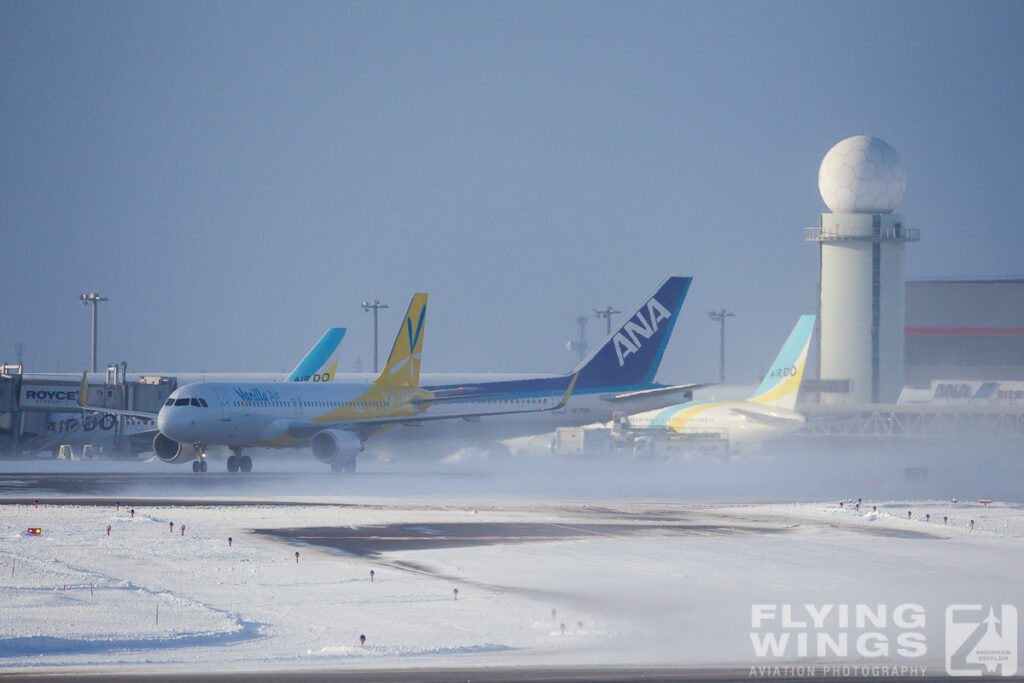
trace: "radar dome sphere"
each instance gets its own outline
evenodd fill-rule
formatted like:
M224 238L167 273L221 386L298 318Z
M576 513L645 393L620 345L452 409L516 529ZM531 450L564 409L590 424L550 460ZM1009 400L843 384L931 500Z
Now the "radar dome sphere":
M825 156L819 169L819 191L825 203L833 213L891 213L903 199L906 183L906 178L900 155L882 139L867 136L854 136L841 141L831 148Z

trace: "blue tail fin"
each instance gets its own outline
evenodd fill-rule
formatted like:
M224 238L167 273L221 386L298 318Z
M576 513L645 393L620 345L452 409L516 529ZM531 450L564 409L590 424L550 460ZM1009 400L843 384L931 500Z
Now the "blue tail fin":
M759 403L774 405L793 410L795 406L806 363L808 351L816 319L816 315L803 315L799 319L775 360L771 368L754 394L748 400Z
M337 370L338 360L335 355L346 332L346 328L329 328L321 338L299 363L285 380L290 382L307 381L333 381Z
M663 281L655 291L615 329L602 345L570 373L579 373L576 390L600 388L620 388L648 384L654 380L666 346L693 277L671 276Z

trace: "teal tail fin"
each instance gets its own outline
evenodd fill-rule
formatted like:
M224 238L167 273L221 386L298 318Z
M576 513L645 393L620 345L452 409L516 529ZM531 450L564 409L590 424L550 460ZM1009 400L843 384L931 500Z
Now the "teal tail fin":
M294 382L313 381L326 382L333 381L337 370L340 344L346 332L346 328L329 328L314 346L287 377L285 381Z
M795 408L797 397L805 367L810 343L815 324L816 315L803 315L799 319L767 374L755 393L748 400L759 403L777 406L791 410Z

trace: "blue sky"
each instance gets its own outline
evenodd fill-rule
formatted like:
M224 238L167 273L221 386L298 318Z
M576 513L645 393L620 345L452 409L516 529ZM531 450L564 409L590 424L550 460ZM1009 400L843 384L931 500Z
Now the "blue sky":
M89 315L76 298L94 287L112 300L101 308L100 364L124 359L135 370L277 371L290 368L328 325L348 325L343 369L372 363L372 318L358 304L376 296L392 306L380 316L385 348L413 291L430 292L423 371L561 371L575 364L566 348L576 314L607 305L630 309L669 272L696 277L658 379L683 382L717 376L717 327L705 313L721 306L738 313L729 323L729 380L752 383L764 372L799 314L815 311L816 249L802 238L824 207L817 190L817 165L835 141L865 132L885 139L902 155L909 183L901 211L923 239L907 248L908 277L1024 273L1018 195L1024 171L1024 2L518 3L0 2L0 8L0 224L4 253L0 359L13 360L15 342L24 342L28 370L79 370L88 363ZM592 319L589 340L597 342L604 325Z

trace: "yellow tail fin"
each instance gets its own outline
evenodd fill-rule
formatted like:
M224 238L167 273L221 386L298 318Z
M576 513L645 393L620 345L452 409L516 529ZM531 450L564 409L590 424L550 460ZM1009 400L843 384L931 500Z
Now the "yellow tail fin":
M393 346L387 362L380 375L374 382L378 385L408 387L417 387L419 379L424 322L428 295L424 293L417 293L413 297Z

